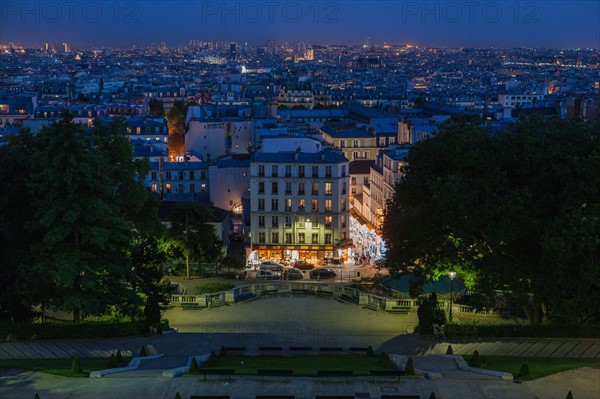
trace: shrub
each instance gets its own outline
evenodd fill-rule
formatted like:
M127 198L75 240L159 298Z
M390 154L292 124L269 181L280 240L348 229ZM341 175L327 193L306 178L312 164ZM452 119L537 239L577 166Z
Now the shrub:
M175 399L182 399L178 391L175 396Z
M436 399L436 396L434 392L431 392L430 397L429 395L429 399Z
M147 356L147 352L145 346L146 345L142 345L141 350L140 348L139 355L140 357L144 357Z
M38 393L36 393L34 397L34 399L40 399L40 397Z
M116 362L120 364L123 363L124 360L120 351L121 350L117 350L115 357Z
M195 357L193 357L188 371L191 373L195 373L199 371L199 366Z
M448 347L446 353L447 355L451 355L453 354L453 350L451 345L448 345Z
M205 367L215 367L217 364L217 357L215 352L213 351L211 351L211 353L205 364Z
M433 293L421 301L417 310L419 322L419 334L433 334L433 324L444 325L446 322L446 316L444 310L439 305L437 294Z
M71 371L74 373L83 373L83 370L80 363L79 359L75 358L74 358L72 362Z
M368 346L366 353L367 356L369 357L373 357L374 355L372 346Z
M50 339L70 339L93 338L108 338L126 336L142 335L148 330L144 321L131 321L121 322L112 320L108 321L85 321L76 323L49 321L43 323L33 322L16 322L3 320L5 321L0 321L0 341L17 340Z
M528 364L522 364L518 375L517 378L520 378L529 375L529 371Z
M404 372L405 375L415 375L415 372L413 364L412 358L409 358L405 367Z
M227 354L225 347L221 346L219 354L219 357L225 357Z
M469 365L472 367L479 368L481 365L481 359L479 354L477 350L475 350L472 356L470 362L469 360Z
M378 359L378 364L384 367L389 368L395 368L394 364L391 360L389 356L386 352L381 352Z
M573 396L571 391L569 391L566 397L566 399L573 399Z
M108 368L114 368L118 367L118 365L114 354L111 354L111 355L108 362Z

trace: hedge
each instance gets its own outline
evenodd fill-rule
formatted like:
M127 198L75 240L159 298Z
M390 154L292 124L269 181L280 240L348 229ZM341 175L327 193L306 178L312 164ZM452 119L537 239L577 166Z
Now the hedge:
M463 324L448 324L444 326L445 335L449 337L496 337L551 338L600 338L600 327L591 325L576 326L543 324L541 325L485 325Z
M144 321L127 322L105 321L64 322L26 323L6 321L0 321L0 341L43 339L68 339L91 338L106 338L139 335L144 334L148 332L148 327Z

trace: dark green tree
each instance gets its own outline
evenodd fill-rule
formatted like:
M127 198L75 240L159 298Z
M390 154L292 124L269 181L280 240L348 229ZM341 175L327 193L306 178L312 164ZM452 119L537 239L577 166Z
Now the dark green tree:
M388 245L387 266L391 271L401 273L411 272L420 276L435 277L454 269L469 280L477 290L491 297L499 290L521 304L531 323L538 324L547 318L557 321L582 322L597 322L599 318L600 244L597 239L600 223L599 205L600 191L600 139L597 126L577 121L531 119L515 124L508 133L493 134L475 120L450 121L434 138L414 145L408 157L409 166L405 177L397 184L395 195L388 205L383 231Z
M163 102L157 99L151 99L149 103L149 115L154 118L158 118L163 117L165 116L165 112Z
M429 334L433 333L433 324L437 324L441 326L446 323L446 318L444 310L440 307L437 296L434 292L427 297L422 299L419 304L417 311L419 322L419 332L422 334Z

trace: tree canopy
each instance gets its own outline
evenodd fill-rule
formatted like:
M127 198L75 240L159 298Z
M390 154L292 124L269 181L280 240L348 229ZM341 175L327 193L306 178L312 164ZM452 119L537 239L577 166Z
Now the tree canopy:
M423 276L438 276L452 269L470 276L476 289L491 295L499 290L520 303L531 322L537 324L546 319L575 323L600 321L600 267L600 139L597 126L578 121L531 119L516 124L506 133L494 134L478 121L449 121L434 138L414 145L409 154L407 173L396 186L395 194L388 205L383 229L388 248L386 265L393 272L411 272Z

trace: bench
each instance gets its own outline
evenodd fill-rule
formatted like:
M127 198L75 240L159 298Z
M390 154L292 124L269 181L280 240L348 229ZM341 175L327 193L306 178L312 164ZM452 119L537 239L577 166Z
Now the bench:
M410 307L402 306L401 307L395 306L390 309L386 310L387 313L400 314L408 314L410 311Z
M202 308L199 303L182 303L182 305L181 305L183 310L202 310Z
M316 291L316 295L320 296L331 297L333 296L333 292L329 291Z
M295 396L291 395L258 395L257 394L256 399L295 399Z
M276 295L278 293L278 289L274 289L270 290L262 290L260 293L261 296L274 295Z
M291 292L293 294L297 294L306 295L310 293L310 291L305 289L292 289Z
M244 293L243 293L236 295L234 301L235 303L247 300L251 300L256 299L256 295L254 293L250 292L246 292Z
M399 382L400 378L400 376L404 375L404 372L400 370L370 370L369 374L374 377L381 376L392 376L397 377L397 381ZM374 382L376 382L376 378L374 378Z
M312 351L312 347L289 347L289 351L293 352L296 351Z
M258 348L260 349L258 350L263 351L282 351L282 347L264 347L262 346Z
M325 352L342 352L343 350L343 348L337 347L322 347L321 346L320 351Z
M231 380L231 376L235 374L235 370L231 369L220 369L202 368L199 370L199 374L203 375L205 381L207 375L228 376L228 379Z
M290 376L293 374L293 370L275 369L257 369L257 375L264 376Z
M322 377L345 377L347 383L349 377L353 376L353 371L351 370L317 370L317 376Z
M350 347L349 350L351 352L365 352L365 354L368 350L368 348L358 347Z

